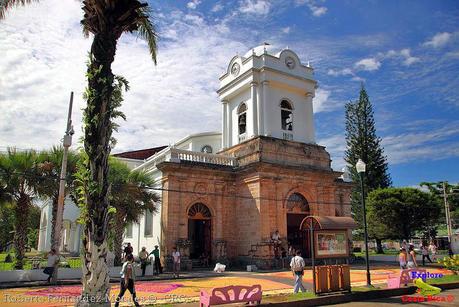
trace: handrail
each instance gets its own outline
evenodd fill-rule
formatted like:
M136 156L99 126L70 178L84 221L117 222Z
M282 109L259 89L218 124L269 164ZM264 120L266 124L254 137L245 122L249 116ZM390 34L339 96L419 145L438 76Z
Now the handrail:
M237 160L236 158L218 154L214 154L199 152L195 152L181 149L171 148L170 151L170 161L174 162L187 161L206 163L219 165L232 166L237 166Z

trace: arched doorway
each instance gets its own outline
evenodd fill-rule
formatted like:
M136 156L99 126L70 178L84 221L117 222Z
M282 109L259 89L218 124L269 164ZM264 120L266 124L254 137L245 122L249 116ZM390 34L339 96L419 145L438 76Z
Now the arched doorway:
M201 203L197 203L192 205L188 211L188 238L191 242L190 251L190 259L199 259L199 257L205 253L210 257L211 253L211 213L208 207Z
M304 218L310 215L310 210L309 205L306 199L302 194L298 193L292 193L287 200L287 239L290 245L292 245L295 250L300 249L302 252L303 257L308 258L310 257L310 253L309 234L305 231L300 230L300 225Z

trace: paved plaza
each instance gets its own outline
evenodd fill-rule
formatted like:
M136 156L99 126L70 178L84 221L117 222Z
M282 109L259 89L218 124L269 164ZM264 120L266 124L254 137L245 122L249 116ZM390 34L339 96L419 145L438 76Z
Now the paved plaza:
M214 287L220 287L230 285L244 285L261 284L264 295L269 295L291 293L293 282L292 273L288 271L278 272L259 273L253 272L227 272L222 275L215 274L215 277L177 279L156 281L137 281L136 286L137 295L143 305L152 304L174 304L182 302L198 302L200 290L209 290ZM0 298L1 306L65 306L72 305L75 299L81 292L81 285L28 287L5 289L0 290ZM388 275L398 273L399 269L393 266L378 266L371 269L372 281L373 285L385 285ZM366 271L359 267L351 270L351 280L353 287L366 285ZM311 270L305 271L304 283L307 288L312 289L312 277ZM112 302L119 291L119 284L112 284L111 294ZM430 268L428 272L449 274L446 270ZM126 293L125 297L126 301L120 305L130 305L130 294Z

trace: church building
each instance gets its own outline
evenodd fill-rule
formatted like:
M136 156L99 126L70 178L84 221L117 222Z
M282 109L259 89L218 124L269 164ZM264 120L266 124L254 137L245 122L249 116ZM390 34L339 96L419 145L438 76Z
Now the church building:
M237 55L230 60L226 71L220 78L220 87L217 91L221 103L222 125L220 132L206 132L188 136L172 145L113 155L135 169L144 170L154 178L161 201L158 213L146 212L139 224L129 225L125 235L125 242L131 242L135 254L144 245L149 251L155 245L159 245L164 262L175 246L181 251L185 264L207 253L213 260L228 260L232 263L267 265L274 257L274 244L271 239L274 232L279 231L282 244L286 248L288 243L303 251L305 258L310 254L309 236L299 228L304 218L311 215L320 217L351 216L350 203L350 193L352 186L344 173L332 170L329 153L315 141L313 110L313 101L317 85L313 68L302 63L296 53L287 48L275 53L270 46L263 45L252 49L243 56ZM47 231L42 229L40 236L41 247L46 248ZM51 212L45 206L42 213Z

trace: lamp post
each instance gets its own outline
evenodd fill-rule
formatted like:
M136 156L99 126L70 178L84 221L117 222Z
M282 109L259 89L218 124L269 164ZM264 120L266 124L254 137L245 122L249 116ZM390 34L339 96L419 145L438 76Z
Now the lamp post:
M365 253L366 266L367 274L367 287L371 286L371 282L369 264L368 242L368 234L366 216L365 196L364 183L364 176L366 169L366 165L360 158L356 164L356 169L360 176L361 190L361 194L363 210L364 233Z

